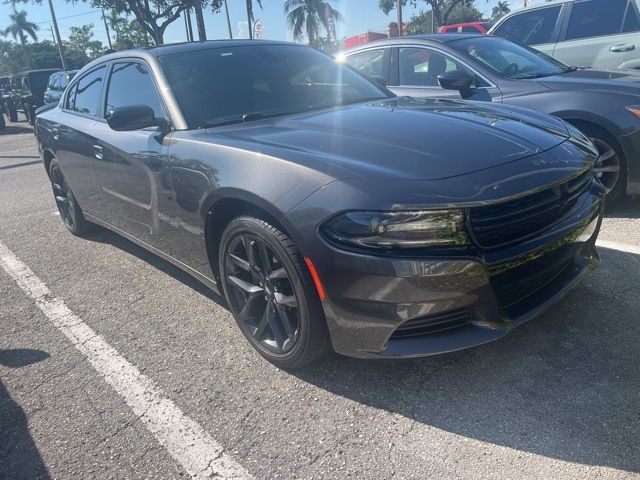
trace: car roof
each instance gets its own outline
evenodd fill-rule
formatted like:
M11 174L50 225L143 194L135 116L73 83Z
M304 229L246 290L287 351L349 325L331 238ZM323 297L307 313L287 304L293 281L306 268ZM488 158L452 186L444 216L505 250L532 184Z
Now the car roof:
M151 57L159 57L172 54L221 48L237 47L253 45L292 45L307 48L309 47L297 43L281 41L261 40L233 39L226 39L222 40L210 40L202 42L186 42L166 44L158 46L145 47L114 52L99 57L83 67L81 70L86 71L95 66L106 62L123 58L139 57L143 59Z
M513 9L507 14L499 19L496 23L497 23L507 16L511 16L513 14L522 12L532 10L543 8L547 8L551 7L555 5L560 5L565 3L575 2L579 0L552 0L542 3L533 5L525 7L521 7Z
M479 33L439 33L435 34L421 34L390 38L364 43L344 50L339 53L345 53L378 46L385 46L399 44L404 44L412 42L421 43L432 43L447 44L458 40L471 38L486 37L487 35Z

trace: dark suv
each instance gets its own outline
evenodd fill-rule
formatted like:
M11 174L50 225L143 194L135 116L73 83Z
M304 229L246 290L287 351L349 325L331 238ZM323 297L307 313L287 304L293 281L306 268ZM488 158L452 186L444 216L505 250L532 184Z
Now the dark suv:
M44 93L51 75L59 71L59 69L41 69L22 72L11 77L9 90L5 95L5 106L9 117L12 122L17 121L17 115L18 111L22 111L26 116L29 123L33 125L36 109L44 104Z

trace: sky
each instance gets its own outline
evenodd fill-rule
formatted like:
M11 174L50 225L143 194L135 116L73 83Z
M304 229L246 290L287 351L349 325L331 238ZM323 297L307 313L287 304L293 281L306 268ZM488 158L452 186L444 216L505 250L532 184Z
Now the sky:
M387 16L377 8L378 0L333 0L332 5L343 14L345 22L336 25L338 38L347 37L365 32L369 30L386 31L387 24L395 18L395 10ZM107 36L99 11L92 8L88 2L79 1L75 4L61 0L53 0L62 39L68 38L70 27L93 23L95 38L107 45ZM263 11L256 6L253 14L263 22L263 38L278 40L292 40L282 8L285 0L263 0ZM27 18L40 26L39 39L52 38L51 25L51 17L46 0L40 6L30 3L19 5L18 9L27 10ZM246 38L248 34L246 19L245 0L228 0L231 21L234 38ZM223 11L215 15L209 10L204 12L208 39L228 38L226 19ZM168 27L165 36L165 43L186 41L184 20L180 19ZM3 2L0 6L0 30L6 28L9 23L8 16L12 8ZM488 16L498 0L476 0L476 6ZM406 7L402 16L407 19L428 5L423 2L417 2L422 5L417 8ZM511 7L520 8L524 0L510 0Z

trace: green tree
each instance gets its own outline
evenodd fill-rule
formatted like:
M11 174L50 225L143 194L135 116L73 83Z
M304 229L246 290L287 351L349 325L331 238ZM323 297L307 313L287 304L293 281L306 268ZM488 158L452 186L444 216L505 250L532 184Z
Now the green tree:
M104 47L101 41L94 39L93 28L93 24L90 24L77 27L70 27L70 32L67 45L67 52L75 50L81 53L90 59L94 59L102 55L104 51Z
M19 44L8 40L0 40L0 75L6 75L19 72L24 67L25 63L24 52L23 53L24 48Z
M341 13L332 7L328 1L318 0L286 0L284 4L284 12L287 16L287 23L293 32L293 36L296 41L301 41L305 32L310 45L317 45L320 37L321 27L328 34L330 26L327 16L327 11L334 23L343 21L343 17Z
M493 6L491 20L496 21L511 11L508 1L504 0L500 0L494 8Z
M456 6L449 15L447 23L450 24L480 21L482 20L482 13L472 4L467 4L463 3ZM411 17L407 24L407 29L409 34L435 33L432 29L432 25L435 26L435 31L437 31L437 26L432 23L433 14L431 10L423 11Z
M117 14L127 17L133 15L142 29L152 38L154 44L158 45L164 43L164 35L167 28L170 24L179 19L184 10L193 6L191 0L84 0L89 2L92 7L113 11ZM210 8L215 12L219 12L224 0L201 0L203 8Z
M30 37L34 42L37 41L37 35L36 33L39 29L38 25L27 20L25 10L18 12L13 3L13 12L9 15L10 25L1 33L5 36L12 36L15 40L19 40L21 44L25 49L27 69L31 69L31 57L28 45L28 37Z
M463 5L472 6L475 0L421 0L431 7L432 14L435 20L435 27L452 23L451 17L455 9ZM397 7L397 0L378 0L379 7L386 15ZM402 0L404 5L410 4L416 6L419 4L419 0Z
M108 19L110 25L115 34L115 38L113 42L113 48L118 51L151 46L153 43L152 39L136 20L130 20L112 11Z

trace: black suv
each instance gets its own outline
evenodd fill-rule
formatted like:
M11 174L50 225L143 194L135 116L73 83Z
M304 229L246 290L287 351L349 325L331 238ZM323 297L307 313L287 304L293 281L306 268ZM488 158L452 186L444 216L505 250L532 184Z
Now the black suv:
M35 110L44 104L44 93L47 87L50 75L59 71L59 69L43 69L41 70L33 70L22 72L11 77L9 89L4 96L4 102L7 113L12 122L17 121L17 115L18 111L22 111L32 126L35 118Z
M8 88L10 80L10 76L0 76L0 129L5 128L6 124L5 125L4 114L8 114L5 108L5 103L4 99L5 97L5 93Z

